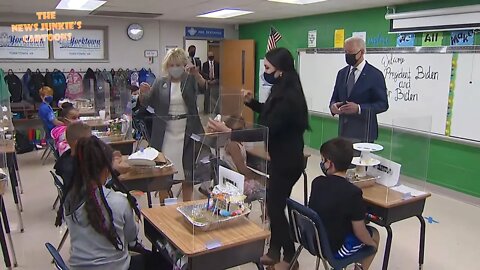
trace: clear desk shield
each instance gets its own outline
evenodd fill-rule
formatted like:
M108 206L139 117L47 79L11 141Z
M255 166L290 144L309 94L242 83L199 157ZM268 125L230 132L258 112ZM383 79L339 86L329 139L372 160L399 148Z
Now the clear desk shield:
M150 111L152 120L148 138L148 146L161 152L160 160L155 160L157 170L173 169L173 174L165 178L159 187L159 199L153 198L153 207L163 207L173 219L169 221L175 223L175 235L182 242L181 247L170 247L173 260L180 264L188 263L185 255L200 253L249 240L260 251L258 257L262 255L265 240L269 234L265 219L266 215L265 207L266 187L268 180L268 129L243 118L242 111L251 109L245 108L242 95L226 95L218 98L224 103L229 105L218 108L218 113L206 114L184 114L198 108L191 108L182 103L171 101L169 110L154 108ZM211 129L210 121L214 122L216 130ZM147 147L143 147L138 151L146 151ZM204 104L197 104L200 108Z
M427 195L425 190L428 168L428 157L432 120L431 116L396 117L392 119L390 123L378 123L376 114L371 110L359 108L361 113L336 115L334 118L326 115L314 118L313 128L320 129L320 138L311 138L313 145L318 148L327 141L340 136L353 142L354 154L351 167L347 172L347 178L353 183L363 189L364 198L386 205L395 205L416 197Z

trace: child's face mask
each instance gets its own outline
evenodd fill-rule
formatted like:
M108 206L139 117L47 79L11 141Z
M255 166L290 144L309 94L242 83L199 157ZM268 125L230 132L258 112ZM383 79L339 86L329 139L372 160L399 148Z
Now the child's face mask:
M53 100L53 96L45 96L44 100L45 100L46 103L50 104Z

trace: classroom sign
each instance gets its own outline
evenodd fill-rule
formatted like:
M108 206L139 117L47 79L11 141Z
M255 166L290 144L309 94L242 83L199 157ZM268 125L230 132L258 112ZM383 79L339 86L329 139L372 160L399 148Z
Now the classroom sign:
M441 32L431 32L427 33L423 33L422 40L422 46L425 47L435 47L442 46L443 38L443 33Z
M334 48L343 48L344 46L345 34L345 30L343 29L336 29L334 35Z
M63 41L53 41L53 47L54 59L105 59L105 49L104 30L95 30L71 30L72 36L71 40Z
M49 45L47 40L41 40L30 42L23 39L25 32L18 32L12 33L11 27L5 26L0 26L0 59L49 59Z
M397 39L396 47L413 47L415 42L415 35L414 33L411 33L407 34L398 34Z
M462 31L455 31L451 32L451 36L450 43L451 46L470 46L474 44L474 38L475 40L474 31L472 30L466 30Z
M311 48L315 48L317 43L317 30L310 30L312 31L308 31L308 47Z

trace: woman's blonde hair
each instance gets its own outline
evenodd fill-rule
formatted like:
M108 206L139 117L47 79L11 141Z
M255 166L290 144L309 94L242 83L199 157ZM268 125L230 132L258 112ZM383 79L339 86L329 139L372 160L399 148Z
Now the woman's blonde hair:
M186 53L184 49L179 48L175 48L168 51L162 63L162 71L166 74L168 74L168 65L172 63L178 63L183 65L187 65L188 61L188 58Z

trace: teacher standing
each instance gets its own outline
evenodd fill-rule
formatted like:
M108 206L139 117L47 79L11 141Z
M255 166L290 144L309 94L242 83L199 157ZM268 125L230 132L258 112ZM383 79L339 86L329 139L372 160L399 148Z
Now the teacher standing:
M345 58L348 65L338 72L333 93L330 102L330 110L333 115L339 115L339 136L358 142L372 142L378 138L378 129L377 114L384 112L389 109L386 85L384 76L381 71L365 61L364 57L366 52L365 42L362 38L352 37L345 40Z
M292 189L304 170L304 156L303 151L304 147L303 134L309 128L308 119L308 109L299 76L294 67L294 60L290 52L284 48L276 48L266 53L264 62L265 70L264 77L266 81L272 85L271 91L265 103L261 103L253 99L253 93L244 90L246 105L259 114L258 124L268 127L268 152L270 156L269 172L270 176L267 189L267 198L266 202L268 214L270 219L271 237L269 250L260 260L263 265L275 265L275 269L287 269L295 254L295 247L290 235L289 225L285 213L286 199L290 197ZM232 131L222 123L210 119L209 124L209 130L224 132ZM240 132L232 134L232 140L250 140ZM283 248L283 260L280 256ZM293 267L298 270L298 263Z
M199 151L197 148L194 153L194 143L190 138L191 134L200 134L204 132L198 113L196 100L199 87L205 87L206 83L196 67L188 63L188 57L183 49L176 48L169 51L163 61L162 67L163 71L167 76L156 80L152 87L144 83L140 84L140 97L142 105L146 107L149 112L154 114L152 125L152 133L150 145L163 153L174 163L178 173L174 175L174 180L178 180L183 181L182 185L183 201L190 201L193 191L193 171L194 163Z

